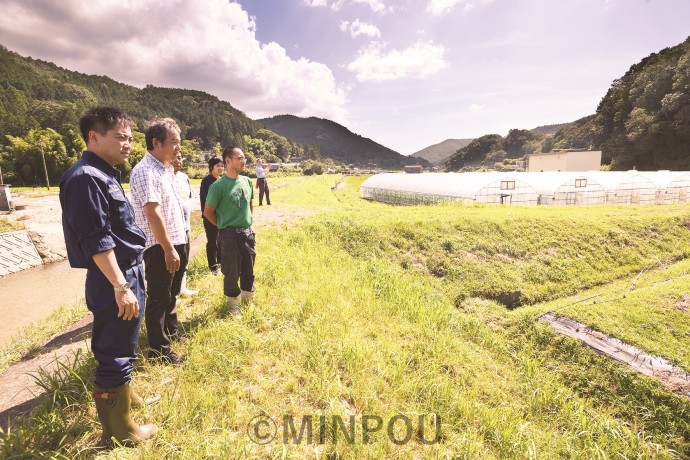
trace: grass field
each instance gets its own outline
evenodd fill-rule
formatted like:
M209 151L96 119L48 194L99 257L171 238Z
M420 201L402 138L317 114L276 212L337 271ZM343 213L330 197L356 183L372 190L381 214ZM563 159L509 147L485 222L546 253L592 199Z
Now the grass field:
M10 232L22 230L26 227L20 222L17 222L4 218L0 217L0 233Z
M555 333L536 319L550 310L585 323L690 370L690 323L683 299L689 289L690 213L685 206L536 208L446 205L423 207L393 207L358 199L359 178L344 178L345 187L331 191L338 177L280 177L272 180L272 210L313 210L307 217L262 228L257 235L256 294L254 304L239 322L226 314L220 278L208 274L203 253L190 263L188 284L202 294L182 302L179 311L191 341L174 345L189 358L182 367L163 367L139 361L134 383L139 394L162 393L162 403L135 411L137 421L155 421L161 428L158 438L135 449L94 450L100 431L89 391L95 365L89 357L79 356L56 375L43 377L50 394L34 416L0 437L0 457L75 458L523 458L690 458L690 399L666 391L659 383ZM267 208L259 208L254 215L258 223Z

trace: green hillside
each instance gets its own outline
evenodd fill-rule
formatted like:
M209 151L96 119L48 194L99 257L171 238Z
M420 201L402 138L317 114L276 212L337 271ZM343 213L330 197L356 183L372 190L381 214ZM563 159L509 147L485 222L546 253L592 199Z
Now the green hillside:
M142 89L120 83L103 76L86 75L61 68L52 63L21 56L0 46L0 165L7 181L17 185L31 185L43 183L43 172L40 156L44 152L51 182L56 182L62 174L79 156L84 147L77 127L79 114L87 107L98 105L110 105L124 109L132 115L136 122L133 149L125 174L146 152L142 134L145 128L145 121L155 116L175 118L182 130L183 151L189 159L215 147L233 145L241 146L250 158L262 156L271 161L287 161L292 156L304 156L304 147L266 130L228 103L201 91L156 87L149 85Z
M552 136L556 134L560 130L570 125L572 123L559 123L561 124L556 124L544 125L531 129L531 131L536 132L545 136Z
M470 143L473 139L446 139L445 141L427 147L410 155L412 157L425 159L435 166L444 165L446 161L454 152Z
M332 121L313 117L303 118L290 115L283 115L257 120L261 124L272 131L302 144L312 144L317 146L323 158L330 158L337 162L363 167L378 166L384 168L402 169L405 165L420 164L420 162L425 166L429 165L426 160L406 157L369 139L353 133L345 127Z
M690 170L690 36L683 43L654 53L635 64L621 78L616 79L600 103L595 114L580 119L562 126L551 137L554 125L536 128L533 136L525 135L523 130L513 130L504 138L494 133L475 139L474 143L456 151L445 164L448 170L458 170L481 166L498 169L510 159L524 154L548 152L555 148L564 149L574 148L602 150L602 163L610 166L610 170L626 170L635 168L639 170ZM515 144L509 138L518 132L523 139L519 148L510 152L503 144Z
M0 46L0 133L21 136L33 128L51 128L59 132L67 124L76 126L79 114L84 108L98 104L117 106L129 112L135 119L139 130L144 129L144 121L154 116L171 116L181 124L184 139L198 139L202 148L211 148L218 141L224 145L238 142L244 134L254 135L260 126L228 103L206 93L199 91L148 86L142 89L120 83L103 76L86 75L61 68L49 62L23 57Z

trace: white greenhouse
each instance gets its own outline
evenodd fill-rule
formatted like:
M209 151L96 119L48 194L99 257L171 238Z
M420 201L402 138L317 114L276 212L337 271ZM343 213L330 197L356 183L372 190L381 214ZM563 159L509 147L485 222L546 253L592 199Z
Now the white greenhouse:
M538 201L538 193L533 187L509 174L494 172L485 172L481 173L444 173L404 174L388 173L378 174L367 179L360 185L360 194L362 198L393 204L401 204L408 205L437 203L444 201L469 201L483 203L536 205Z
M362 198L393 204L409 205L430 204L447 201L524 205L552 205L635 204L641 205L690 202L690 172L671 172L667 171L649 172L632 171L614 172L591 171L587 172L490 172L406 174L385 173L369 177L360 185L360 194Z
M656 185L650 178L650 173L644 173L634 171L598 171L586 172L587 176L601 184L606 191L606 204L622 204L645 205L654 204L656 201Z
M606 197L606 192L601 184L587 175L586 173L576 172L544 173L542 172L527 172L523 173L519 173L519 177L526 182L532 185L539 193L539 205L556 205L560 206L571 205L582 205L601 204L605 203Z
M676 171L660 171L656 172L643 172L641 173L650 179L656 186L656 193L655 204L662 204L685 203L690 202L690 172Z

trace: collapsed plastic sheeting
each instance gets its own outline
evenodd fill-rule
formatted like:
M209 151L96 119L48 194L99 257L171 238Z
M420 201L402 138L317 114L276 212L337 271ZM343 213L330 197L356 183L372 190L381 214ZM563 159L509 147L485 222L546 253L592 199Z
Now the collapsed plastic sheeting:
M368 199L393 204L409 205L430 204L446 201L462 201L484 203L527 205L550 205L637 204L641 205L650 204L683 203L690 202L690 172L672 172L668 171L646 172L636 171L614 172L591 171L587 172L493 172L402 174L388 173L375 175L364 181L360 187L360 197Z

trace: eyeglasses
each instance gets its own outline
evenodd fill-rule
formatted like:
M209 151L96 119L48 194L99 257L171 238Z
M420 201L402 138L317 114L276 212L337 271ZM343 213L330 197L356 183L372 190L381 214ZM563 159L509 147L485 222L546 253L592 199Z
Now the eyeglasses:
M234 160L245 161L246 163L246 157L242 157L244 156L240 157L235 157L231 158Z

